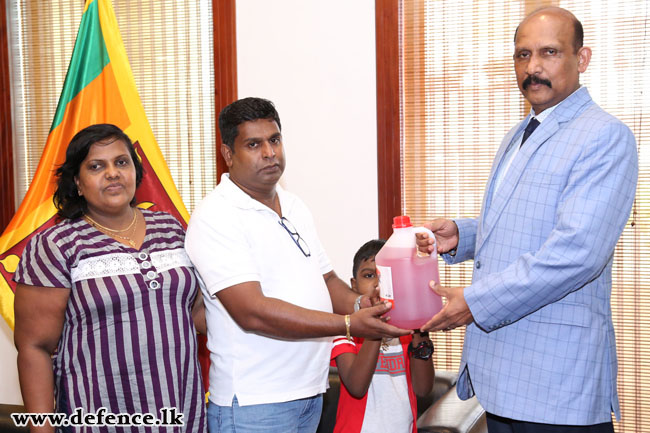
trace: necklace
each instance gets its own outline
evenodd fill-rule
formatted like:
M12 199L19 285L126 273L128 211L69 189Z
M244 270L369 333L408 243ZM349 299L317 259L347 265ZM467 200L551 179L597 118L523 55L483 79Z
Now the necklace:
M136 221L137 217L137 213L135 209L131 209L133 210L133 219L129 225L129 226L123 229L119 229L117 230L106 227L100 224L88 215L84 215L85 218L94 226L99 229L113 233L119 233L124 232L132 228Z
M134 249L136 244L134 240L129 237L125 236L121 236L116 234L110 234L110 236L119 238L120 239L124 240Z
M137 229L137 213L134 209L134 218L130 225L126 228L122 230L114 230L107 227L103 226L87 215L84 216L90 224L107 235L116 238L121 239L125 241L133 248L135 248L136 244L135 240L131 238L135 233ZM133 228L128 236L119 235L118 233L126 231Z

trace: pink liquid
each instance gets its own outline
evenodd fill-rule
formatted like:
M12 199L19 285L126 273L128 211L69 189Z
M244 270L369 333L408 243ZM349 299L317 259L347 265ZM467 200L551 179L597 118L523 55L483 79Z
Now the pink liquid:
M393 307L387 314L390 318L389 323L395 326L406 329L418 329L442 309L442 299L428 286L431 279L439 283L439 274L437 257L417 257L413 248L396 248L385 245L376 256L375 261L377 266L391 267L390 272L392 276ZM380 284L384 284L384 278L388 277L385 272L380 277Z

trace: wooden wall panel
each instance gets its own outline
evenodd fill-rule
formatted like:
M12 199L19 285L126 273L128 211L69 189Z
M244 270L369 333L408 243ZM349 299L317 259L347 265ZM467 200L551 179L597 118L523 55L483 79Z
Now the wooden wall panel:
M15 212L14 180L13 157L12 118L10 80L10 68L8 50L8 35L6 9L6 0L0 0L0 233L5 229Z
M378 189L379 237L386 239L392 234L392 218L401 214L400 132L399 67L399 0L375 0L376 20L376 51L377 73L377 123Z
M217 164L217 181L218 183L222 173L228 172L227 167L220 151L221 143L221 138L218 126L218 116L222 108L237 99L237 83L236 28L235 0L212 0L213 14L213 39L215 82L214 96L215 100L215 108Z

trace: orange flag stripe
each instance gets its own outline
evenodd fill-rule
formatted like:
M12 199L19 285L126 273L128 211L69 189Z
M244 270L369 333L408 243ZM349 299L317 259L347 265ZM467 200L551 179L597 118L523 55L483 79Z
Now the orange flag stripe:
M67 144L78 131L91 124L109 121L124 129L129 126L130 122L118 89L117 82L110 62L98 77L92 81L68 103L62 122L50 133L36 173L28 191L18 210L0 239L0 253L8 252L52 218L57 213L51 198L55 188L54 170L64 162ZM12 330L14 325L13 302L13 290L6 278L0 278L0 312ZM15 271L19 256L10 253L3 258L0 264L4 269L6 275Z
M30 186L29 191L22 203L16 217L12 219L5 233L16 232L12 237L16 240L20 240L31 233L35 227L40 226L51 217L54 210L52 203L52 198L55 188L54 170L64 162L67 145L75 134L80 130L92 124L104 122L110 118L110 122L125 130L129 125L129 119L118 91L112 66L109 62L100 75L90 83L68 104L62 121L49 135L39 167ZM96 101L102 101L101 105ZM0 245L0 251L4 249Z
M67 103L61 121L50 133L34 178L27 193L16 214L0 238L0 312L12 329L14 324L13 307L13 289L15 285L11 280L25 243L36 231L53 224L56 210L52 202L52 195L55 188L54 171L64 160L67 145L76 132L92 123L114 123L126 132L136 145L148 170L144 177L153 176L143 183L149 186L138 193L139 198L150 203L150 207L157 204L156 209L169 211L186 224L189 216L154 137L138 94L112 6L109 0L87 0L84 12L89 12L89 5L95 2L103 40L110 60L99 75L85 86Z
M151 166L167 194L186 223L189 221L189 214L183 202L159 147L155 139L141 102L120 33L113 30L118 28L117 21L110 2L99 2L99 16L107 51L111 60L116 76L121 77L117 82L119 91L132 124L125 131L134 142L138 141Z

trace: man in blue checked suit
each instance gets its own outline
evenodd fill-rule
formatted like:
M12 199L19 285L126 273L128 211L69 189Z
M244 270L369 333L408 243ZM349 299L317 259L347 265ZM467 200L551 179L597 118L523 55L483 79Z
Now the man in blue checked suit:
M514 65L519 88L532 107L531 114L509 131L497 152L478 219L435 220L428 224L438 240L438 251L449 265L474 259L473 283L467 287L434 287L449 303L424 326L423 330L447 330L467 324L464 348L457 388L459 396L464 400L475 394L487 413L489 432L613 432L611 413L620 416L616 381L617 367L615 339L610 306L612 261L615 245L626 223L634 198L639 167L635 139L627 126L601 109L591 98L586 88L579 85L579 75L587 70L592 51L583 45L582 24L568 11L553 6L535 11L523 20L515 33ZM421 251L433 252L432 240L420 233L417 240Z

